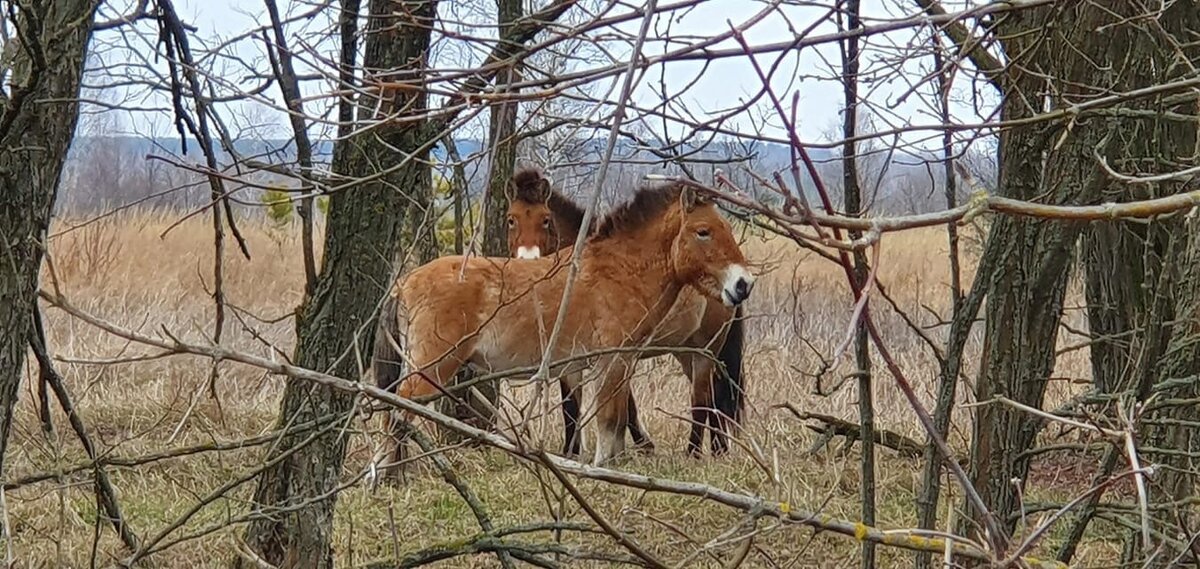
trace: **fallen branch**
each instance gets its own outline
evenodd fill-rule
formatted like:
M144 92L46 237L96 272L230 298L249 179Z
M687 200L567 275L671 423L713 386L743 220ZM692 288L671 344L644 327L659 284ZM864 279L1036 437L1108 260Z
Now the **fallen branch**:
M554 543L520 541L509 539L502 535L484 533L462 539L452 540L410 553L395 561L382 561L363 565L362 569L409 569L464 556L488 553L507 553L532 565L546 567L560 567L541 556L552 555L562 556L574 560L592 560L615 564L639 565L635 558L582 550L578 548Z
M824 434L828 432L832 436L843 436L852 441L861 439L860 425L829 415L800 411L791 403L781 403L771 407L786 409L799 419L818 421L818 425L806 424L813 431ZM922 456L924 452L924 445L909 437L886 429L876 428L873 433L874 443L893 449L904 457L916 458ZM965 464L967 459L960 456L955 459L961 464Z
M123 457L104 455L96 457L90 460L56 470L29 474L3 484L3 491L9 491L40 482L60 479L67 476L104 467L117 467L130 468L167 460L208 452L215 452L241 450L277 441L282 437L321 427L337 417L330 416L318 421L313 421L293 426L285 430L272 431L261 435L244 439L225 442L217 442L184 446L134 457Z

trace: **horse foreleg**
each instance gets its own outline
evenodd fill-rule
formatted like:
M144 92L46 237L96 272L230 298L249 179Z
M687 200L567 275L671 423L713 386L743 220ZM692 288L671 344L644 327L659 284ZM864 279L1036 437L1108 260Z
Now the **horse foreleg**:
M581 378L582 372L565 373L559 380L562 399L562 411L564 423L564 437L563 456L570 458L577 457L581 451L581 441L579 423L581 393L580 388L582 382Z
M712 360L702 356L697 356L698 361L694 366L693 386L699 386L701 394L698 403L703 405L707 409L708 430L712 455L719 456L727 452L729 446L727 431L728 418L722 415L717 397L718 388L716 384L718 380L718 373L716 365Z
M728 445L721 419L714 407L714 381L715 365L707 357L693 354L679 354L677 357L690 377L692 384L692 396L691 400L692 418L691 430L687 447L688 454L697 457L702 455L704 432L708 430L713 454L717 455L727 451Z
M598 466L606 463L624 451L625 441L625 433L628 423L628 405L630 398L629 379L634 366L629 357L623 355L602 360L605 365L597 366L603 375L597 398L597 415L599 431L593 463Z
M631 389L627 404L628 422L627 426L629 433L633 440L634 446L639 450L647 454L653 453L656 444L646 434L645 429L640 420L635 401Z

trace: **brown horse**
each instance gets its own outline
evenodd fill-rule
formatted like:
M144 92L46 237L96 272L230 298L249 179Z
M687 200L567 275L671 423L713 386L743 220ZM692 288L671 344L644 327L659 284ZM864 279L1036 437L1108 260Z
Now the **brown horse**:
M742 356L744 333L741 305L732 311L718 301L701 297L695 290L684 290L683 299L668 318L650 345L658 347L720 348L717 358L725 372L723 374L708 357L694 353L671 352L692 381L692 427L687 449L691 455L701 454L704 432L708 431L713 455L722 454L729 447L725 435L741 424L744 402ZM549 180L538 169L526 168L515 173L509 185L508 238L510 252L520 258L533 258L554 253L572 246L582 228L584 210L553 188ZM629 431L637 447L652 448L653 444L645 434L639 420L632 394L628 402ZM578 404L563 383L563 410L568 442L574 435L573 428L578 422ZM660 354L648 351L644 357L653 357Z
M585 212L571 201L552 189L548 180L537 169L526 168L516 171L506 187L505 193L510 205L507 213L508 243L510 256L522 259L536 259L574 245L583 222ZM564 455L577 456L580 449L579 424L580 403L568 381L560 381L564 427ZM631 392L628 402L628 429L635 447L651 453L655 446L640 423L634 398Z
M640 188L634 198L608 215L588 238L558 340L549 356L551 361L591 354L603 376L598 392L597 415L600 433L593 461L601 465L624 450L630 375L639 356L638 351L612 351L611 348L640 347L657 336L656 327L673 311L682 291L689 287L733 307L748 298L754 281L731 229L713 204L680 183ZM394 303L397 340L408 349L410 370L397 386L399 396L411 398L434 394L466 363L493 373L538 364L544 356L545 337L554 325L566 287L567 269L555 258L524 259L448 256L427 263L401 278L393 289ZM584 365L576 363L554 368L563 377L575 376Z

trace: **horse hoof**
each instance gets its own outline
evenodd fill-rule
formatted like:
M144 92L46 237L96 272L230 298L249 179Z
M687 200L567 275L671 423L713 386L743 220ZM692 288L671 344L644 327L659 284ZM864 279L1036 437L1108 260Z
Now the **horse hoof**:
M649 456L654 454L656 449L655 444L648 442L640 445L635 446L634 449L637 454L644 456Z

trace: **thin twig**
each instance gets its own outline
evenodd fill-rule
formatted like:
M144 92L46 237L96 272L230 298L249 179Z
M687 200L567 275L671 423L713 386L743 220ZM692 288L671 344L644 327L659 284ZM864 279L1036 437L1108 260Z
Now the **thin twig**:
M539 451L537 456L581 507L606 533L637 557L646 562L647 566L656 569L667 569L667 566L648 552L629 536L614 527L597 511L563 472L558 468L545 451Z
M61 408L89 458L95 463L97 457L97 451L86 428L74 407L62 378L55 369L47 352L45 331L40 308L34 306L34 334L31 339L30 344L40 367L39 379L53 390ZM106 472L102 466L96 465L93 470L95 491L99 505L122 541L132 552L139 548L139 540L123 515L116 498L116 493Z
M634 70L639 59L652 22L658 0L647 0L640 29L634 44L618 98L604 152L596 174L591 196L580 225L584 228L590 227L600 200L608 169L615 147L619 130L625 116L627 102L631 96L635 75ZM534 378L545 382L549 377L549 362L562 330L570 302L571 294L581 267L581 259L588 235L588 231L580 231L573 246L570 264L555 322L543 351L544 355Z

